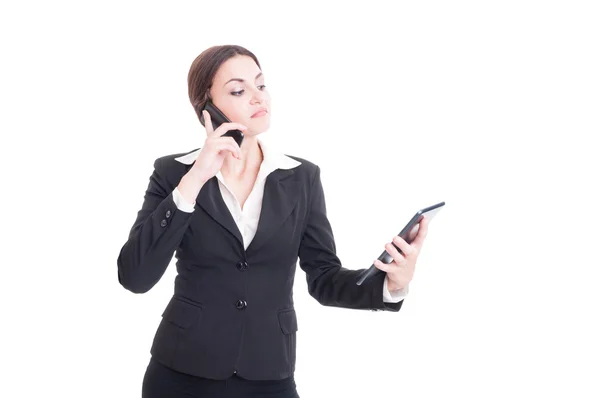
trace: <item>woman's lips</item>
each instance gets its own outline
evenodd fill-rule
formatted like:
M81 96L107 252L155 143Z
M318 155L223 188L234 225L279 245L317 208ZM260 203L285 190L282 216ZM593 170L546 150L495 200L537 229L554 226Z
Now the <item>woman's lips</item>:
M265 110L261 110L251 116L253 118L260 117L266 115L267 111Z

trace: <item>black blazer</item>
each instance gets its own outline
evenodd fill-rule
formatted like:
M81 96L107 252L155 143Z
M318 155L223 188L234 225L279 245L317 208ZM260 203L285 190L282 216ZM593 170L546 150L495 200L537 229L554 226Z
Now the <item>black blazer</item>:
M127 289L135 293L145 293L158 282L175 254L177 271L174 294L164 311L150 353L157 360L174 369L188 374L215 379L225 379L236 373L242 377L255 380L280 379L294 375L296 359L296 333L298 329L292 291L297 261L305 273L310 295L323 305L356 309L399 311L403 303L383 303L384 272L379 271L375 277L359 286L354 283L360 270L343 269L337 256L332 230L326 214L326 204L318 166L301 158L289 156L302 164L292 169L277 169L267 177L260 218L256 235L246 251L239 230L221 195L216 177L211 178L201 189L192 214L178 210L173 200L172 191L191 167L174 160L183 154L173 154L156 159L144 199L128 238L118 256L118 280Z

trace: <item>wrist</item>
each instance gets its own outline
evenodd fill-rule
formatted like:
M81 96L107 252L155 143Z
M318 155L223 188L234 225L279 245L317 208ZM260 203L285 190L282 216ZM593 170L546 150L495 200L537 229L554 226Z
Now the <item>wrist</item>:
M198 176L193 173L189 173L184 175L181 179L177 187L180 193L183 197L186 202L190 203L194 203L201 189L206 181L202 178Z
M395 292L404 288L405 287L401 286L394 282L389 279L390 278L386 276L387 280L387 287L389 292L391 293Z
M208 180L208 179L210 179L205 177L201 170L199 170L194 167L193 167L182 177L181 181L186 181L186 183L191 183L195 185L198 184L201 186L205 184Z

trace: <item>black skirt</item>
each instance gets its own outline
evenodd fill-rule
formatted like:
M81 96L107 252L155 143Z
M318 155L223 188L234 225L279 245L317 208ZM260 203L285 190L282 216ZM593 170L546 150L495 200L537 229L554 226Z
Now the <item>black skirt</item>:
M254 398L299 398L293 376L282 380L247 380L235 375L225 380L216 380L198 377L178 372L151 358L143 380L142 393L142 398Z

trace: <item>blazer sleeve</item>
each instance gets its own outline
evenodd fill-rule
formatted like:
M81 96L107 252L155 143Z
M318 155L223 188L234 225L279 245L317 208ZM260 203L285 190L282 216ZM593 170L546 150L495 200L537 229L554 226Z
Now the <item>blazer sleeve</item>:
M331 226L327 217L325 197L320 176L320 169L317 165L311 184L307 220L299 248L300 267L305 272L310 295L323 305L355 309L387 310L396 312L400 310L403 300L396 303L384 303L382 291L386 273L380 270L372 277L359 286L355 283L358 276L364 269L352 270L342 267L340 260L336 254L336 247Z
M135 293L144 293L150 290L161 278L173 257L175 251L181 242L192 217L192 213L179 210L173 198L173 192L170 188L165 177L164 159L160 158L154 162L154 169L149 179L149 183L145 193L143 204L129 233L128 239L121 249L117 261L119 283L125 288Z

